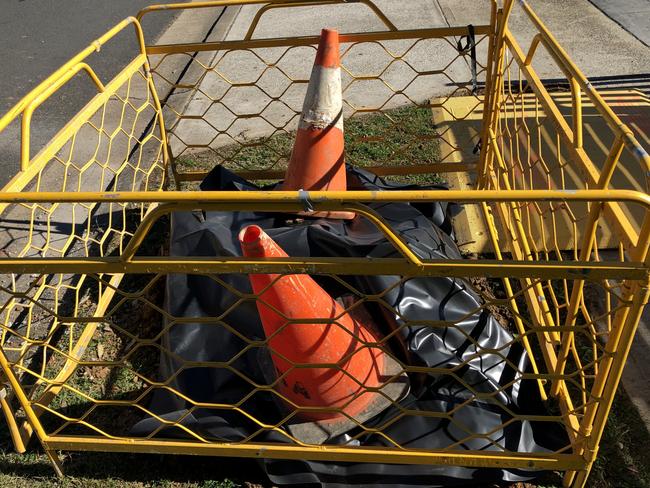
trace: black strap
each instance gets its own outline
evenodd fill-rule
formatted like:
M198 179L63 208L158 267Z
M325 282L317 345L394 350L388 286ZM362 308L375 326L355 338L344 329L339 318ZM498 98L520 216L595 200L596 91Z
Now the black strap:
M473 154L477 154L481 151L482 145L482 140L479 138L472 151Z
M460 54L465 55L469 53L471 60L470 65L472 80L472 94L476 93L478 88L477 77L476 43L475 38L474 26L471 24L468 25L468 35L460 38L457 42L457 47ZM463 47L463 41L465 41L465 45Z

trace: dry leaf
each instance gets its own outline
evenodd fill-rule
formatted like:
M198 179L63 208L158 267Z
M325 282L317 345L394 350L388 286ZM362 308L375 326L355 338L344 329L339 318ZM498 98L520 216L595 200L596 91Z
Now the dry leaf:
M97 370L95 373L95 377L100 380L104 380L105 379L109 376L110 372L110 368L106 367L99 367L101 368L97 368Z
M104 354L104 347L102 343L98 343L97 346L97 356L99 360L101 360Z

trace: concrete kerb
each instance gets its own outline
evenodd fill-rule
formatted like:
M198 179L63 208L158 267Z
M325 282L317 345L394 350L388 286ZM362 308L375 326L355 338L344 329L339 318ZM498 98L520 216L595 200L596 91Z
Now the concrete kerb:
M165 123L168 129L178 123L177 114L187 113L189 104L194 100L205 97L199 90L203 80L208 72L202 66L212 66L220 52L203 52L187 53L183 55L150 55L149 59L154 73L154 79L159 97L163 106L163 112ZM217 42L226 39L241 9L238 5L219 9L216 20L214 14L208 17L208 22L204 21L205 34L199 41L204 42ZM172 29L159 38L157 44L166 44L185 43L189 42L186 27L192 25L192 19L201 10L187 10L182 12ZM175 154L172 140L170 142L171 153Z
M593 3L606 3L595 0L565 0L561 2L530 2L531 6L575 63L587 77L593 77L647 73L650 62L650 49L639 40L601 12ZM468 3L455 0L437 0L446 18L453 24L461 25L489 22L490 0L473 0L472 8L468 8ZM515 4L509 22L509 28L522 47L526 51L535 31L522 8ZM544 51L540 48L533 65L541 79L563 77L562 72Z

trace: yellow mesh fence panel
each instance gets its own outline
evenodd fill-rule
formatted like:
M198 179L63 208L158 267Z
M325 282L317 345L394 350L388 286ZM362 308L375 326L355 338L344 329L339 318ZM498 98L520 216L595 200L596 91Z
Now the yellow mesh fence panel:
M142 48L128 67L104 84L82 60L97 47L91 45L0 121L0 130L18 119L28 130L23 132L21 170L0 195L4 233L0 283L0 364L7 393L1 404L18 450L34 432L57 464L55 450L99 450L473 466L565 471L565 485L582 486L588 475L639 317L647 298L648 198L646 193L647 155L523 2L538 36L524 49L504 26L514 2L507 1L499 23L473 27L476 57L468 47L469 27L400 30L387 23L385 31L342 34L342 69L347 161L398 181L429 183L444 181L450 173L469 172L477 183L477 190L312 193L313 209L356 211L383 233L395 252L392 258L291 258L276 260L224 257L169 257L169 220L176 211L231 211L292 212L304 210L296 192L193 192L193 185L219 164L253 180L281 180L289 157L315 50L316 37L260 38L182 45L144 46L138 21L129 18L97 42L102 43L133 23ZM263 351L277 355L267 338L251 337L228 316L263 297L234 288L226 277L251 273L310 274L343 290L342 307L352 315L366 308L391 319L392 331L376 342L364 344L394 358L398 369L377 392L397 413L379 424L328 406L319 410L343 413L356 428L343 444L310 443L287 427L305 408L291 403L279 386L289 372L314 365L297 364L269 383L251 377L242 366L243 358ZM423 259L369 204L375 202L462 202L479 208L493 248L479 259ZM82 69L98 87L98 93L40 153L29 155L29 111ZM435 320L415 320L391 302L394 292L423 277L449 278L476 291L476 305L467 314ZM453 366L430 367L411 360L394 346L414 326L429 329L432 334L457 334L472 353ZM405 374L452 380L464 389L449 409L413 409L382 391ZM177 275L189 275L227 296L229 306L213 315L174 315L165 304L165 282ZM231 358L217 362L179 356L168 342L168 335L192 323L209 324L241 346ZM229 371L247 386L244 397L221 402L191 396L177 386L177 377L194 368ZM505 442L504 431L521 422L543 423L566 433L565 441L551 451L531 453ZM408 417L441 419L454 442L436 449L398 440L391 426ZM198 411L225 412L252 427L239 439L217 439L185 421ZM546 48L564 71L574 91L549 93L532 68L536 53ZM467 332L467 322L490 313L510 338L495 349ZM511 370L511 380L488 388L463 376L469 365L486 362ZM532 381L544 402L545 411L522 413L507 400L523 380ZM438 127L432 121L432 111L445 112L447 120L484 122L463 144L449 143L452 126ZM152 396L161 390L187 405L182 415L168 418L151 411ZM390 286L369 295L351 284L348 276L390 276ZM488 426L464 424L462 413L483 404L502 419ZM285 417L270 421L250 406L259 399L293 405ZM130 428L147 417L160 423L149 433L135 436ZM595 135L580 124L589 117L603 121L609 132ZM509 353L514 349L526 351L531 367L516 363ZM382 441L370 448L359 443L370 434ZM182 191L166 191L168 163L173 183ZM338 318L315 318L341 328ZM263 441L271 431L285 442ZM465 111L451 101L466 96ZM349 376L339 363L327 367ZM278 333L300 322L287 320ZM182 79L174 70L184 64ZM161 377L161 363L170 374Z

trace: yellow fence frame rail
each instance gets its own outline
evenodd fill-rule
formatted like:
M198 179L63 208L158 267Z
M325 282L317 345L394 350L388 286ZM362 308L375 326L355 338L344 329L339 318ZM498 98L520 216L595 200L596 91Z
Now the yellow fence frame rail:
M271 10L356 3L376 14L385 31L341 34L342 43L376 43L427 39L446 40L467 35L467 27L399 30L371 0L223 0L152 6L120 23L55 72L0 119L0 133L13 123L21 123L20 170L0 194L0 210L25 218L25 246L0 258L1 292L9 296L0 325L1 406L17 452L24 452L31 435L36 435L60 476L63 472L57 450L168 453L267 458L445 465L564 471L564 486L584 487L592 466L641 314L650 296L650 197L647 192L650 175L650 156L574 64L525 0L517 3L537 31L527 49L522 48L508 26L515 1L492 2L491 24L473 27L475 35L487 38L484 92L478 98L483 115L478 161L432 162L415 170L406 166L377 165L369 168L381 176L472 171L478 176L476 190L366 192L307 192L315 211L351 211L363 216L382 232L400 257L380 259L344 258L179 258L141 254L154 226L175 212L196 210L301 212L306 195L281 191L230 192L162 191L173 177L174 183L200 181L206 172L182 170L170 147L175 125L166 128L166 106L160 102L155 82L156 68L150 57L315 45L317 37L254 38L261 18ZM86 367L110 368L116 365L97 352L91 362L87 356L113 301L133 296L119 288L125 276L181 274L245 274L256 273L338 275L394 275L408 277L495 278L501 282L507 298L491 301L511 311L516 337L528 353L534 370L521 376L536 380L542 398L555 400L561 412L556 415L530 416L530 420L561 422L570 442L559 452L539 453L391 447L316 446L303 443L216 442L184 428L190 439L138 438L107 433L85 418L64 417L51 402L63 392L71 391L98 405L130 406L169 424L133 400L100 400L70 384L75 373ZM370 205L379 202L456 202L479 207L495 253L480 260L422 260ZM160 12L235 6L260 6L242 40L146 46L140 22L144 16ZM82 167L76 192L66 187L74 160L59 154L88 125L112 142L121 132L129 138L128 154L116 169L105 157L100 163L102 178L110 172L115 187L100 191L82 191ZM83 70L99 92L36 156L29 152L32 112ZM86 59L128 26L134 26L139 49L132 62L110 81L102 82ZM561 175L562 186L551 188L536 185L530 154L543 123L555 130L557 167L546 170ZM90 224L78 234L71 230L63 245L54 247L53 212L70 210L75 221L79 209L90 220L99 207L118 213L121 220L108 222L104 235L95 238ZM543 49L567 78L571 95L571 119L569 123L532 66ZM611 130L611 143L601 164L586 150L583 123L586 102L593 107ZM614 187L613 183L626 155L644 177L646 192ZM619 236L620 246L616 259L602 259L597 241L603 225ZM87 430L80 436L49 430L42 419L51 414ZM98 285L98 300L90 312L82 310L80 295L85 280ZM123 111L115 132L104 127L108 99L117 99ZM77 293L73 312L64 312L45 303L67 290ZM556 244L561 216L572 220L573 244L569 249ZM33 337L29 328L37 308L53 322L43 336ZM605 296L604 311L590 310L586 290L594 282ZM56 161L65 168L62 187L48 186L44 174ZM151 111L153 122L143 138L133 136L139 114ZM140 107L130 98L134 78L142 80L147 101ZM274 168L239 172L249 178L274 179L283 173ZM586 175L581 188L564 183L568 169ZM21 331L12 309L28 310L28 329ZM41 369L30 365L28 355L41 351L44 358ZM67 329L69 346L56 344L55 332ZM55 377L48 376L46 364L59 355ZM124 224L131 209L139 216L133 230ZM141 150L132 164L133 147L140 148L147 143L154 145L149 154ZM589 333L587 359L578 341ZM39 231L39 212L46 214L46 231ZM406 364L404 370L430 373L429 369ZM537 127L527 125L525 114L532 111ZM133 122L125 122L127 108L135 113ZM265 429L281 432L281 426L261 425ZM101 160L98 148L89 162ZM81 242L85 252L71 252ZM144 192L135 183L144 177ZM239 405L225 406L246 414ZM112 238L118 241L112 249L106 243ZM101 123L91 122L100 113Z

